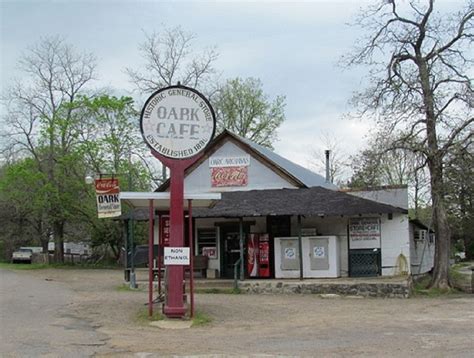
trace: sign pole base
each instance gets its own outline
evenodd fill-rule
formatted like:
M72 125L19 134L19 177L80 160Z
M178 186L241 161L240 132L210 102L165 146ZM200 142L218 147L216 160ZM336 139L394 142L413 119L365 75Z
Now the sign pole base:
M189 159L177 160L173 160L163 156L152 149L152 154L165 165L170 169L170 247L184 247L184 171L198 160L203 155L198 155ZM187 310L184 303L184 266L179 265L171 265L167 267L167 288L165 304L163 311L166 316L170 318L183 318Z

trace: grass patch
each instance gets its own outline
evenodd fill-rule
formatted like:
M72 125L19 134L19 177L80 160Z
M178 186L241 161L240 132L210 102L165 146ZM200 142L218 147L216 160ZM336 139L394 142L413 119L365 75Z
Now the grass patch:
M212 318L209 316L201 312L197 311L194 315L192 325L192 327L195 327L205 325L210 323L211 321L212 323Z
M238 288L199 288L194 290L195 293L200 294L240 294L241 290Z
M46 264L32 264L20 263L16 264L10 263L1 262L0 264L0 268L6 269L17 270L32 270L45 269L50 267L50 265Z
M149 322L163 320L164 318L160 310L155 307L154 311L153 309L153 314L151 317L149 316L148 307L144 307L139 310L136 316L136 321L141 324L148 324Z
M116 287L116 291L123 292L144 292L138 288L134 288L136 289L131 288L129 284L122 284Z
M443 296L447 296L460 292L454 288L449 289L429 288L429 285L431 281L431 276L427 276L414 284L413 289L413 295L416 297L423 297L434 298Z

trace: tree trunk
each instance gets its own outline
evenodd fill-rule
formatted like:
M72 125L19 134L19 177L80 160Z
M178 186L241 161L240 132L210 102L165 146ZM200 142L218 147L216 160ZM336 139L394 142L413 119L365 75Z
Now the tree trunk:
M64 222L62 221L55 221L54 224L53 228L54 232L55 250L54 254L55 260L55 262L59 263L63 263L64 261Z
M450 289L449 268L450 238L450 231L445 206L444 204L442 170L438 163L430 165L431 183L431 190L433 209L433 218L435 233L435 263L432 280L430 284L430 287L438 288L444 290Z

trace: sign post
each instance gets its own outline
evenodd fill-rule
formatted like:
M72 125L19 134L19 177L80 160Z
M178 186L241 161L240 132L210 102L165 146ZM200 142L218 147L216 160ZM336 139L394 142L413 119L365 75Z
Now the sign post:
M140 121L142 135L154 156L170 169L170 248L177 249L184 247L184 171L199 159L201 154L213 138L215 131L215 114L212 107L206 98L196 90L180 85L163 88L151 95L146 102L142 111ZM167 317L184 317L186 310L184 303L184 265L168 265L167 272L167 288L164 312Z

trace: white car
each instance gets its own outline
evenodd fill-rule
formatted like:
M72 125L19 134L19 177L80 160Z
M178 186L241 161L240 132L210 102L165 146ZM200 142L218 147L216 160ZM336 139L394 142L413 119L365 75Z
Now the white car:
M33 252L31 249L24 248L20 248L12 254L12 263L31 263Z

